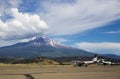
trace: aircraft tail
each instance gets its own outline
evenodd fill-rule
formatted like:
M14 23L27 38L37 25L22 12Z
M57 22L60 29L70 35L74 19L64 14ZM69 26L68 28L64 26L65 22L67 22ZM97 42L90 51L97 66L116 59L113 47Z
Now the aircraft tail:
M97 62L98 59L97 54L95 54L93 60L95 62Z

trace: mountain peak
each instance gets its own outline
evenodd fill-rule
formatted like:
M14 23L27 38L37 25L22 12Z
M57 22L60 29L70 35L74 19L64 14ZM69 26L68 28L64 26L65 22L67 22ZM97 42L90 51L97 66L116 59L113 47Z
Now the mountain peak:
M44 45L48 46L57 47L68 47L61 44L60 43L46 37L37 37L37 38L28 42L30 44L32 44L36 46Z
M39 37L37 38L36 38L32 40L27 42L19 43L13 45L0 48L0 56L7 57L5 56L18 57L23 57L27 58L34 57L43 56L54 57L69 56L90 56L93 54L91 53L86 51L71 47L63 45L51 39L44 37Z

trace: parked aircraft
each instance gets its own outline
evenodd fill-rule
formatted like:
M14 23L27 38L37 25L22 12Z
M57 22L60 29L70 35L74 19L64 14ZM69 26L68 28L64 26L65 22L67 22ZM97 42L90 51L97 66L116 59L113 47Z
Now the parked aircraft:
M105 66L106 65L110 65L115 64L110 61L106 61L105 59L99 59L97 62L99 66L100 64Z
M72 66L76 67L85 66L86 67L90 64L98 63L96 64L100 65L105 65L103 66L110 65L120 65L120 63L114 63L110 61L106 61L105 59L98 59L97 55L95 54L92 61L74 61L74 65Z
M85 66L86 67L90 64L97 63L97 58L98 60L97 55L98 54L95 54L93 60L91 61L74 61L74 67L79 66Z

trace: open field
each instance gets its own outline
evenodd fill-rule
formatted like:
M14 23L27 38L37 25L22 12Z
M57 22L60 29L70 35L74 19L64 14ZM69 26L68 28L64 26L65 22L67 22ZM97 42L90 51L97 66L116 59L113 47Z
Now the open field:
M29 78L27 78L25 74L30 75L35 78L31 78L32 79L120 79L120 66L96 66L96 65L85 67L73 67L70 65L63 65L59 66L61 65L44 66L35 65L35 66L28 65L24 66L20 65L10 66L11 65L7 66L0 66L0 79L31 79Z

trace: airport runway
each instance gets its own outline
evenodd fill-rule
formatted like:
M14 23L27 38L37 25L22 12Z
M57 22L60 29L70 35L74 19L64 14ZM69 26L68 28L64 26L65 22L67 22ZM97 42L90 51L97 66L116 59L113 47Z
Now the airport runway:
M10 79L8 78L13 79L120 79L120 66L96 66L80 67L64 66L43 66L45 67L39 66L31 66L33 67L25 66L24 67L18 66L10 67L6 67L2 66L4 67L0 67L0 79Z

